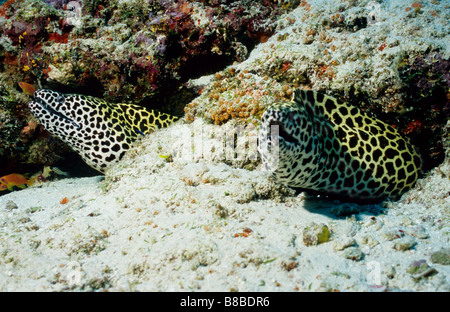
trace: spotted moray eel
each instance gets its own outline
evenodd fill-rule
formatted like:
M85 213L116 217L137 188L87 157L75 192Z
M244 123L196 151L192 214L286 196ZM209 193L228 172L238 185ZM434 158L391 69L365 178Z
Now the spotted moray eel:
M259 135L259 151L264 167L272 172L275 179L291 187L353 199L371 199L396 198L412 187L418 178L421 164L421 159L412 146L400 134L395 128L379 120L370 117L357 108L324 94L314 91L296 89L292 101L277 103L267 108L262 117Z
M135 140L140 136L148 133L158 128L166 127L179 118L178 117L148 109L137 105L120 103L109 103L96 97L74 94L64 94L49 90L42 89L34 92L34 98L29 104L31 112L36 116L46 129L72 147L88 165L102 173L112 164L120 160L124 153L129 150Z

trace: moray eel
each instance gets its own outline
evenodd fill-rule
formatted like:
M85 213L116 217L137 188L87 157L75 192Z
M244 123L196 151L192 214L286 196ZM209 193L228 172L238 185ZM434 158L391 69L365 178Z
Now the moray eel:
M381 121L370 117L357 108L324 94L314 91L296 89L291 102L276 103L267 108L262 117L259 135L259 144L258 149L265 169L271 171L275 179L291 187L334 196L358 200L396 198L413 186L419 176L421 160L414 149L400 134L395 128Z
M64 94L49 90L40 89L34 93L34 99L29 104L30 111L36 116L46 129L72 147L89 166L103 173L112 164L120 160L126 151L130 149L133 143L138 137L149 133L158 128L166 127L179 118L178 117L131 104L117 103L110 103L94 97L75 94Z

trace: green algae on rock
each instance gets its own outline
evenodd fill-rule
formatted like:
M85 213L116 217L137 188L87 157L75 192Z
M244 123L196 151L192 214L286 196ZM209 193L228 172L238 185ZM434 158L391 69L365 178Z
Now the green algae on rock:
M432 253L430 257L431 262L440 264L445 265L450 265L450 248L443 248L440 250Z

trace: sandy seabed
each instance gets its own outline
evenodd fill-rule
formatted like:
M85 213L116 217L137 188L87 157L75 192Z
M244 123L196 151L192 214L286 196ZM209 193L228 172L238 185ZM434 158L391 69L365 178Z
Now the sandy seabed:
M414 189L405 194L398 201L364 205L345 203L295 193L271 181L266 171L239 169L213 158L209 160L184 157L178 152L191 143L182 138L187 128L196 131L201 128L206 135L218 127L205 124L200 120L188 125L178 122L164 131L158 131L145 138L116 166L103 177L67 179L41 184L0 197L0 291L55 291L76 290L145 291L436 291L450 291L449 241L450 189L448 161L419 181ZM212 146L206 138L202 146ZM60 203L66 196L68 203Z

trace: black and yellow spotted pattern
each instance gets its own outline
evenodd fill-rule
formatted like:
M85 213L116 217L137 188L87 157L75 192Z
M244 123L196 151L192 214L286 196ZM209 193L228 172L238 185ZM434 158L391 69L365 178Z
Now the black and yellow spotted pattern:
M38 118L45 128L68 144L78 153L88 165L101 172L105 171L109 165L118 161L131 146L138 137L149 133L158 128L166 127L179 118L132 104L110 103L94 97L75 94L64 94L49 90L37 90L34 95L34 100L28 103L32 113Z
M379 120L373 119L356 108L327 95L315 91L298 89L294 91L293 102L278 103L266 109L261 122L258 147L265 169L272 171L275 178L288 186L356 199L368 199L395 198L412 187L418 178L421 164L421 159L414 149L399 133L395 128Z

